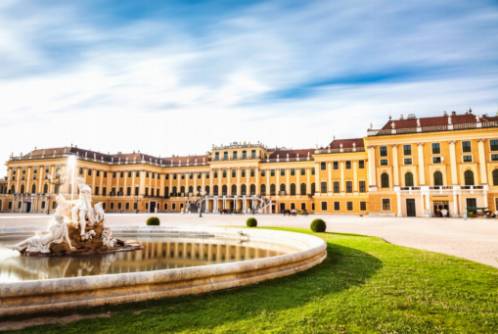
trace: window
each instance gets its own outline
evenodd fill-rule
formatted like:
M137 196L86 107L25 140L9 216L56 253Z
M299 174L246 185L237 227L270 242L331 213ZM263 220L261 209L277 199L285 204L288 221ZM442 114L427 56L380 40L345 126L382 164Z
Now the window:
M266 174L265 170L261 170L261 175L263 178Z
M333 168L334 170L338 170L339 169L339 165L338 161L334 161L333 164Z
M320 169L322 170L326 170L326 163L325 162L321 162L320 165Z
M435 154L440 154L440 144L438 143L432 143L432 153Z
M44 194L48 193L48 186L46 183L43 188L43 193L46 193Z
M271 195L275 195L276 193L276 188L275 184L271 184L270 187L270 193Z
M255 184L251 184L250 187L250 193L251 195L255 195L256 193L256 186Z
M352 211L353 209L353 202L349 201L347 203L347 209L348 211Z
M323 201L322 203L321 201L321 210L323 211L327 211L327 202Z
M359 191L363 193L366 192L366 185L365 181L359 181Z
M380 156L383 157L387 157L387 146L380 146L379 151L380 149Z
M291 176L295 176L295 169L291 169L290 171L292 172L290 172Z
M216 186L213 186L213 195L218 195L219 193L219 189L218 185L214 185ZM247 186L243 185L244 193L245 195L245 190L246 188L245 187ZM183 194L184 190L183 188L181 192L182 192Z
M252 169L250 171L250 177L254 177L255 175L255 171L256 170Z
M345 166L346 164L346 169L351 169L351 161L346 161Z
M222 188L222 195L226 196L228 191L228 189L227 185L223 185Z
M390 210L390 199L382 199L382 209L385 210Z
M222 173L222 177L225 178L227 177L227 173L226 170L223 170Z
M364 160L359 160L359 167L360 169L364 169L365 165L365 164Z
M464 155L463 158L463 162L472 162L472 155Z
M279 191L281 195L285 195L286 193L285 184L280 184L280 188Z
M231 195L235 196L236 194L237 196L237 187L234 183L231 187ZM262 192L264 195L265 191L263 191L263 186L265 185L260 186L262 187Z
M321 192L322 193L326 193L327 191L327 183L325 182L321 182L321 188L320 186Z
M305 195L306 193L306 185L305 183L301 183L300 188L300 193L301 195Z
M226 152L223 152L223 158L224 160L228 160L228 152L224 151Z
M340 202L336 201L334 203L334 209L335 211L339 211L340 209Z
M276 170L272 169L270 171L270 176L274 177L275 175L275 171Z
M346 181L346 191L347 193L351 193L353 192L352 185L352 181Z
M412 152L411 145L409 144L405 144L407 145L403 145L403 152L405 156L411 156Z
M360 204L360 210L362 211L366 211L366 203L365 201L361 201Z
M388 164L388 160L386 159L381 159L380 161L380 165L383 166L387 166Z
M464 172L464 182L466 186L469 186L474 185L474 175L472 171L470 170L468 170Z
M492 175L493 181L493 185L497 186L498 184L498 169L494 169L496 170L493 170Z
M433 164L440 164L441 162L441 158L440 156L436 156L434 157L433 158Z
M231 177L235 178L236 176L236 170L234 169L232 169L231 173Z
M471 142L469 141L462 141L462 150L464 153L468 153L471 152Z
M219 152L215 152L215 160L219 160L219 154L220 156Z
M333 192L335 193L339 193L340 191L340 183L338 181L334 181L333 184Z
M232 155L232 159L235 160L238 158L237 155L237 151L233 151Z
M412 173L411 172L407 172L406 174L405 172L405 187L413 187L414 185L414 178Z
M34 183L32 186L31 193L34 194L36 193L36 186Z
M407 165L412 165L412 159L410 158L405 158L404 160L404 164Z
M315 183L311 183L311 195L315 194L315 189L316 191L315 187Z
M266 186L265 184L261 184L260 188L260 192L263 196L264 195L266 194Z
M242 152L242 159L246 159L247 157L247 153L244 149Z
M498 139L492 139L494 140L490 140L490 150L493 151L498 151Z
M296 186L293 182L290 186L290 195L294 195L292 196L296 195Z
M440 171L436 171L433 176L434 186L443 186L443 175Z
M280 169L280 176L285 176L285 170L284 169Z
M303 167L300 171L301 175L304 176L305 174L305 170Z
M131 196L131 187L127 187L127 196Z
M252 150L251 153L251 158L255 159L256 157L256 150Z
M386 173L382 173L381 176L381 187L384 188L389 188L389 175Z

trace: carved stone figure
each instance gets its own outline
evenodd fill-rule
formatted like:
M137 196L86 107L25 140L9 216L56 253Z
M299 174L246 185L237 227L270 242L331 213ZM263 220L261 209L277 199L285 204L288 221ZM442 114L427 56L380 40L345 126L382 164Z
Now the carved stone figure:
M78 183L79 195L77 200L66 200L63 195L59 194L56 198L57 205L53 219L46 232L29 238L16 245L15 248L24 255L54 255L77 254L105 253L116 251L141 249L143 247L138 242L132 241L124 241L113 238L112 233L109 229L104 227L104 222L105 214L102 203L98 203L92 208L91 188L82 182Z

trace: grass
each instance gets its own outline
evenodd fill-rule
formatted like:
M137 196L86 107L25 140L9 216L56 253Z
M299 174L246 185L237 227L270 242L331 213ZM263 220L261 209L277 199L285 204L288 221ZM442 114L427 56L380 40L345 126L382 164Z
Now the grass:
M482 265L448 256L396 246L376 238L353 235L321 233L317 234L328 242L328 257L324 263L304 273L244 288L193 297L187 297L97 309L90 312L110 311L113 315L108 319L92 319L75 322L65 326L54 325L28 328L25 333L158 333L349 333L498 333L498 270Z

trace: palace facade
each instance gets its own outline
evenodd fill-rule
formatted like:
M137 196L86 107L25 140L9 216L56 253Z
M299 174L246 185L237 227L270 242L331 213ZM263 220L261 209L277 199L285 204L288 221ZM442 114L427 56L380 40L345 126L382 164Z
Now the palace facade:
M70 197L71 187L58 181L68 172L68 156L76 156L76 174L92 187L94 200L104 203L106 212L173 212L196 211L202 208L203 212L255 212L270 213L295 212L338 214L416 216L440 216L445 214L458 218L478 208L494 211L498 210L498 116L476 115L469 111L463 114L451 113L433 117L418 118L413 115L395 120L391 118L381 129L369 129L366 137L350 139L334 139L327 147L302 149L268 148L260 144L235 143L224 146L215 146L205 155L160 158L140 153L104 154L75 147L36 149L25 155L11 157L7 162L7 177L0 182L0 212L30 212L49 213L55 208L55 195L60 192Z

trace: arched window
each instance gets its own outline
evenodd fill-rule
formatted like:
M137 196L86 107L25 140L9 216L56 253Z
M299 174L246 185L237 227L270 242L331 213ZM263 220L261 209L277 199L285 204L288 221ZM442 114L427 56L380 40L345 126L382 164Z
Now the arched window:
M250 187L250 193L251 195L255 195L256 193L256 186L255 184L251 184Z
M219 189L217 185L216 185L214 186L213 187L213 195L218 195L219 191Z
M46 193L44 194L48 193L48 184L45 184L43 188L43 193Z
M194 192L193 187L194 186L189 186L188 188L188 192L191 193L193 193Z
M407 172L406 174L405 172L405 186L408 187L413 187L414 185L414 181L413 174L411 172Z
M260 187L260 191L261 195L266 195L266 188L265 184L262 184Z
M32 186L31 193L34 194L36 193L36 186L34 183Z
M434 186L443 186L443 174L439 171L435 171L433 175Z
M177 192L177 187L175 186L173 187L172 188L172 195L175 196L176 196Z
M466 170L464 174L464 182L466 186L469 186L474 185L474 175L472 171L470 170Z
M311 194L314 195L315 193L315 189L316 191L315 187L315 183L313 183L315 182L311 183ZM314 170L313 168L312 170Z
M222 195L225 195L226 196L228 191L228 187L225 185L223 185L222 188Z
M306 193L306 185L305 183L301 183L300 188L300 193L301 195L305 195Z
M237 187L235 184L231 186L231 195L233 196L237 195Z
M276 187L275 184L271 184L270 187L270 193L271 195L275 195L276 191Z
M296 196L296 186L293 182L290 186L290 194L294 196L295 194Z
M286 191L285 186L285 184L280 184L280 186L279 193L281 194L285 194L285 189Z
M21 184L20 193L23 194L24 194L25 190L25 188L24 183L22 186Z
M15 192L15 187L16 186L12 185L10 190L10 194L14 194Z
M183 194L185 193L185 186L181 186L180 189L180 193Z
M389 188L389 175L386 173L382 173L381 176L381 187L384 188Z
M210 195L210 187L209 186L205 186L205 191L206 195Z
M241 195L246 195L247 193L247 188L245 184L244 183L241 187Z
M493 170L492 174L493 180L493 185L497 186L498 184L498 169L494 169L496 170Z

